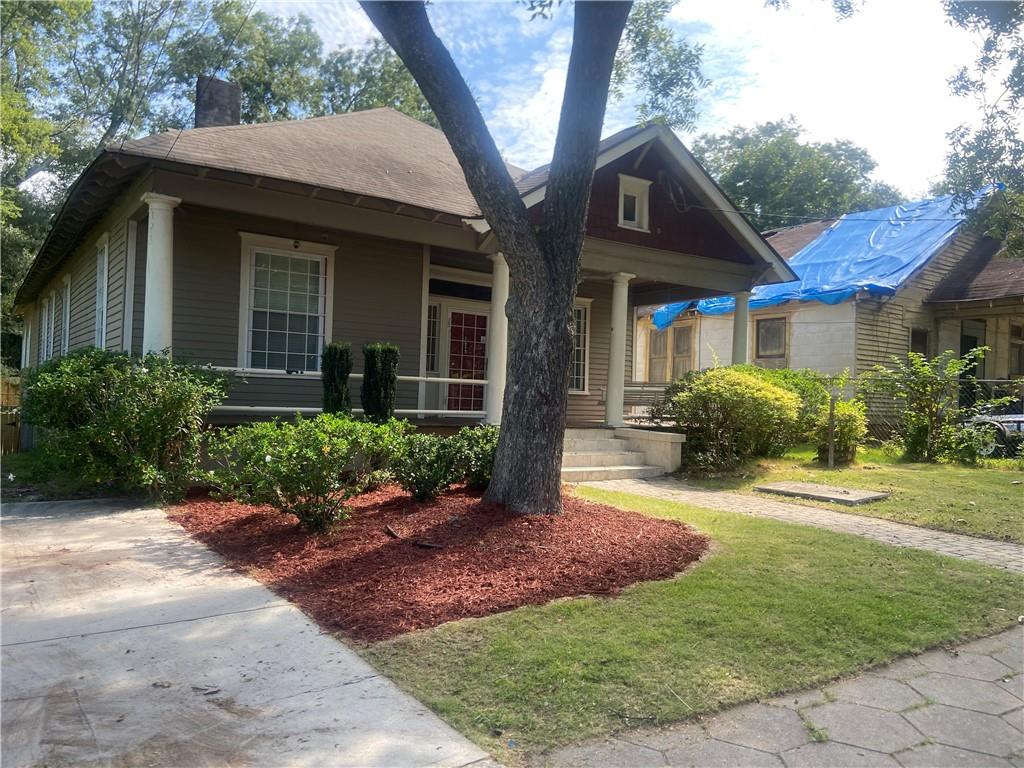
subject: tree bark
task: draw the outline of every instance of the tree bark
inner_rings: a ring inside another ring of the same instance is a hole
[[[431,27],[424,4],[408,2],[362,2],[363,9],[409,69],[434,112],[464,172],[468,186],[503,248],[510,270],[508,370],[501,429],[493,476],[485,498],[518,513],[555,513],[561,511],[561,466],[572,347],[573,306],[579,274],[586,215],[616,49],[632,2],[577,2],[574,7],[574,37],[553,160],[550,170],[541,226],[535,229],[471,93],[448,52]]]

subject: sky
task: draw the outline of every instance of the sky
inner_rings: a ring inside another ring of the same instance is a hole
[[[976,55],[978,42],[971,34],[947,24],[940,0],[864,0],[854,17],[838,21],[828,0],[791,0],[787,9],[766,8],[762,0],[679,0],[669,18],[675,32],[704,47],[704,72],[712,84],[700,94],[696,133],[725,131],[734,126],[749,126],[793,115],[805,129],[807,139],[819,141],[847,139],[867,149],[878,163],[874,178],[894,185],[911,198],[926,196],[930,184],[941,177],[948,130],[976,118],[975,104],[948,93],[947,78]],[[512,0],[481,2],[434,1],[428,9],[432,22],[472,89],[498,145],[508,161],[529,169],[550,161],[572,39],[572,5],[559,5],[551,19],[533,19],[523,5]],[[355,2],[322,0],[259,0],[258,8],[286,17],[302,12],[311,17],[327,48],[364,46],[377,32]],[[604,135],[635,122],[634,102],[627,91],[620,101],[608,104]],[[693,138],[692,132],[679,134],[684,143]]]

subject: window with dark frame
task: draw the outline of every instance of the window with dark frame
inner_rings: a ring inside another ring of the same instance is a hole
[[[777,359],[786,357],[786,318],[767,318],[756,320],[755,358],[760,359]]]
[[[913,328],[910,333],[910,351],[927,357],[929,344],[929,331],[925,329]]]
[[[1024,376],[1024,324],[1011,323],[1010,328],[1010,350],[1008,368],[1008,375],[1015,377]]]

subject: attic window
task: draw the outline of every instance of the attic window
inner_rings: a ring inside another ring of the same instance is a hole
[[[620,187],[619,192],[619,219],[618,223],[620,227],[649,232],[649,189],[652,181],[619,174]]]

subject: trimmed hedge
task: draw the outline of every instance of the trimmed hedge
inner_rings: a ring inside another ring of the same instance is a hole
[[[385,343],[376,343],[364,346],[364,371],[361,392],[361,400],[364,417],[372,421],[382,422],[394,417],[397,389],[397,372],[399,360],[399,350],[396,345]]]
[[[351,412],[351,404],[349,386],[349,379],[353,366],[351,347],[349,343],[333,342],[324,348],[321,358],[321,376],[323,388],[323,411],[327,413],[342,414],[347,414]]]

